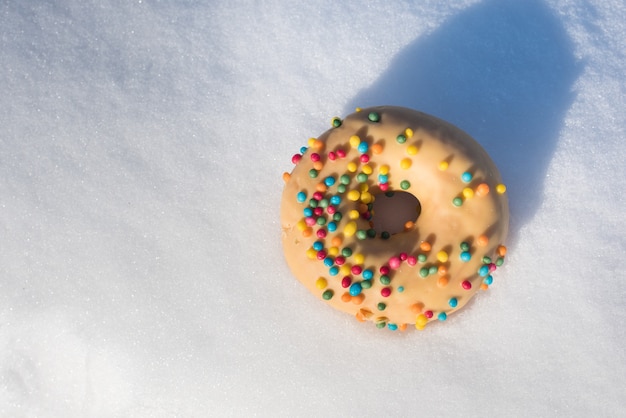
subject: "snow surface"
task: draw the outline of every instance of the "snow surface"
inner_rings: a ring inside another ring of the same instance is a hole
[[[1,417],[408,416],[625,416],[626,412],[626,200],[626,82],[626,6],[622,0],[500,0],[335,2],[144,0],[133,1],[34,0],[0,2],[0,395]],[[508,184],[512,215],[510,255],[495,277],[494,286],[445,323],[403,333],[377,329],[326,307],[296,282],[283,261],[278,214],[283,172],[291,169],[290,157],[309,138],[327,130],[331,118],[374,103],[405,105],[448,119],[476,137],[492,155]]]

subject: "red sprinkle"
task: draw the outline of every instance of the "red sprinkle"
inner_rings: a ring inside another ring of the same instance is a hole
[[[347,276],[346,276],[342,278],[341,284],[343,288],[348,288],[351,284],[352,282],[351,277]]]
[[[315,162],[320,161],[321,158],[319,154],[317,153],[312,153],[310,157],[311,161]]]
[[[337,210],[335,206],[329,205],[327,208],[327,212],[332,215],[333,214],[337,211],[335,210]]]
[[[431,310],[427,310],[429,311],[424,312],[424,314],[428,319],[429,317],[429,319],[433,317],[433,312]]]
[[[472,288],[472,284],[468,280],[464,280],[461,284],[463,288],[463,289],[468,290]]]
[[[327,231],[325,229],[321,228],[317,230],[316,234],[318,238],[325,238],[327,235]]]
[[[389,274],[390,270],[389,266],[388,266],[385,265],[380,267],[379,271],[382,275],[386,275]]]
[[[414,256],[409,256],[407,259],[407,263],[411,266],[415,266],[417,263],[417,258]]]
[[[345,262],[345,257],[343,256],[337,256],[335,260],[335,264],[339,265],[343,265]]]
[[[379,184],[379,186],[380,190],[384,192],[388,190],[389,190],[389,183],[381,183],[383,184]]]
[[[368,163],[369,161],[369,156],[366,154],[362,154],[360,157],[361,164],[362,163]]]
[[[332,161],[336,160],[337,156],[337,154],[336,153],[331,151],[331,152],[328,153],[328,159]]]
[[[362,267],[358,265],[353,265],[351,269],[352,274],[358,275],[361,274],[362,270]]]
[[[399,257],[401,261],[406,261],[408,257],[407,253],[403,253],[405,252],[401,253],[400,253]]]
[[[323,199],[323,194],[321,192],[317,191],[313,193],[313,199],[318,200],[318,201]]]
[[[318,260],[322,260],[326,258],[326,252],[323,250],[321,250],[317,252],[317,258]]]
[[[317,216],[321,216],[323,213],[323,208],[319,207],[316,207],[313,211],[313,213]]]
[[[391,292],[391,289],[388,287],[384,287],[386,288],[381,289],[381,294],[383,297],[387,297],[390,296]]]
[[[346,156],[346,152],[342,148],[338,148],[340,149],[337,149],[336,153],[339,158],[345,158]]]
[[[293,164],[298,164],[302,158],[302,155],[298,154],[294,154],[291,160]]]

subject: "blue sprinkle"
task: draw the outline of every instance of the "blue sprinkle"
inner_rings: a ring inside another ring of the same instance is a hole
[[[335,232],[337,228],[337,224],[333,221],[332,221],[327,224],[327,228],[329,232]]]
[[[341,201],[341,197],[337,195],[333,195],[330,199],[330,203],[333,205],[339,205]]]
[[[397,291],[401,293],[405,290],[403,286],[399,286],[397,289]]]
[[[468,172],[464,172],[461,176],[462,181],[466,183],[469,183],[472,179],[472,174]]]
[[[482,277],[483,277],[487,276],[489,272],[489,268],[487,265],[483,265],[478,271],[478,274]]]
[[[458,301],[457,298],[453,298],[455,297],[451,298],[450,298],[448,302],[451,307],[454,308],[458,305]]]
[[[321,251],[324,247],[323,243],[321,241],[317,241],[313,243],[313,249],[317,251]]]
[[[379,183],[383,183],[383,184],[388,182],[388,175],[379,174],[378,177]]]
[[[327,257],[323,260],[324,265],[328,267],[329,267],[333,266],[334,262],[333,258]]]
[[[367,269],[362,272],[362,274],[363,278],[368,280],[373,278],[373,271],[371,270]]]
[[[440,312],[437,317],[439,321],[445,321],[447,318],[447,314],[444,312]]]
[[[398,328],[397,324],[389,323],[388,326],[389,329],[393,331],[397,330]]]
[[[339,272],[339,268],[336,266],[334,266],[329,269],[329,275],[334,276],[336,276]]]
[[[467,251],[462,251],[460,255],[460,259],[464,262],[466,262],[470,261],[471,257],[471,254]]]
[[[360,283],[356,282],[358,283],[354,283],[350,286],[349,291],[350,295],[354,296],[358,296],[361,292],[362,291],[362,287]]]
[[[313,216],[313,211],[310,207],[306,207],[303,211],[303,213],[305,217],[309,217]]]
[[[325,185],[329,187],[335,184],[335,178],[331,176],[327,177],[326,177],[324,181]]]
[[[306,201],[306,193],[301,191],[301,192],[298,193],[296,197],[298,202],[303,203]]]
[[[493,283],[493,277],[490,275],[489,275],[484,278],[483,283],[484,283],[489,286],[490,285]]]
[[[369,147],[367,143],[368,142],[360,142],[357,149],[361,153],[365,153],[367,152]]]
[[[300,153],[303,154],[307,151],[308,147],[304,146],[303,145],[300,149]]]

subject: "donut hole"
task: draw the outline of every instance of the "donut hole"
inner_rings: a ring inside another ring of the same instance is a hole
[[[413,194],[402,191],[393,191],[376,195],[372,208],[372,221],[374,229],[380,233],[386,232],[392,235],[404,231],[407,222],[415,222],[421,213],[421,205],[419,201]]]

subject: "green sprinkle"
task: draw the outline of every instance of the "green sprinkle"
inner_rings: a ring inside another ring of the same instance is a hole
[[[375,238],[377,233],[375,229],[368,229],[367,232],[367,237],[370,238]]]
[[[407,139],[405,135],[401,134],[399,135],[398,135],[396,139],[399,144],[403,144],[405,143]]]
[[[504,258],[500,257],[498,258],[497,258],[495,263],[498,267],[502,265],[503,265],[504,261]]]
[[[359,230],[356,232],[356,236],[358,238],[356,239],[363,240],[367,238],[367,232],[364,230]]]
[[[485,255],[482,259],[483,264],[490,264],[492,261],[490,257],[486,256]]]
[[[348,185],[349,184],[351,180],[349,175],[345,174],[341,176],[339,180],[340,180],[340,183],[344,185]]]
[[[463,203],[463,202],[462,198],[458,197],[455,197],[452,202],[454,206],[460,207]]]
[[[342,213],[340,212],[335,212],[332,217],[334,221],[338,222],[339,221],[342,219]]]
[[[389,239],[391,235],[389,232],[385,231],[384,230],[381,234],[381,238],[385,240]]]
[[[370,112],[368,116],[368,119],[372,122],[379,122],[380,120],[380,116],[378,113],[374,112]]]
[[[400,183],[400,186],[402,190],[407,190],[410,186],[410,182],[406,180],[402,180]]]
[[[435,266],[431,266],[429,269],[429,274],[432,275],[436,274],[438,270],[439,269]]]
[[[368,178],[367,174],[360,172],[357,176],[357,181],[360,183],[365,183],[368,179]]]
[[[321,199],[319,202],[319,206],[322,208],[327,208],[329,204],[329,203],[328,199]]]
[[[342,120],[340,118],[336,117],[332,119],[331,123],[333,127],[337,128],[341,126],[342,124]]]
[[[422,263],[426,262],[427,258],[428,257],[424,254],[418,254],[418,260],[421,264]]]
[[[360,282],[362,289],[368,289],[372,287],[372,281],[370,280],[364,280]]]
[[[422,267],[419,271],[419,275],[423,278],[427,277],[429,274],[429,268],[425,267]]]
[[[460,245],[460,249],[463,251],[469,251],[470,247],[470,245],[466,242],[461,242]]]
[[[322,298],[325,300],[329,300],[333,297],[334,293],[332,290],[328,289],[329,290],[324,291],[322,295]]]
[[[391,281],[390,277],[387,275],[381,275],[379,279],[380,283],[384,285],[389,285]]]
[[[318,207],[318,201],[315,199],[310,199],[309,203],[309,207],[313,208],[313,209],[317,207]]]
[[[381,321],[376,323],[376,327],[379,329],[385,328],[386,324],[384,321]]]
[[[386,307],[386,304],[382,302],[381,302],[377,304],[377,309],[380,311],[384,311]]]
[[[316,224],[319,225],[325,225],[326,223],[326,218],[324,217],[319,217],[318,219],[317,217]]]
[[[388,197],[393,197],[395,193],[394,191],[387,191],[386,193],[385,191],[385,196]]]
[[[318,172],[318,171],[314,169],[310,169],[312,170],[309,170],[309,176],[312,178],[317,178],[319,173]]]
[[[337,187],[337,191],[340,193],[345,193],[346,189],[346,185],[342,184],[339,184]]]

